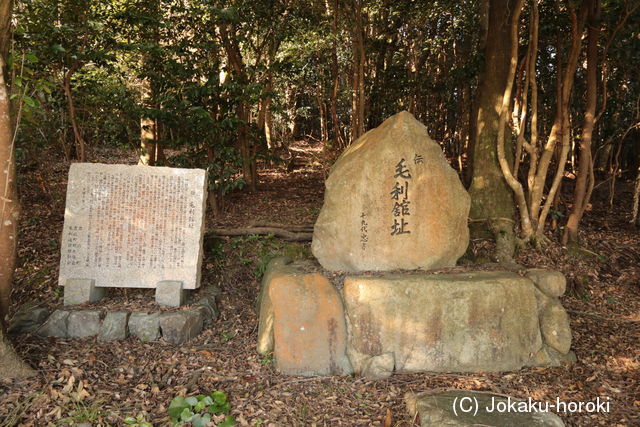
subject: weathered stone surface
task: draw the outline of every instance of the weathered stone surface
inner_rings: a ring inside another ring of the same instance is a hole
[[[108,312],[103,321],[98,336],[98,341],[102,342],[107,341],[122,340],[127,338],[128,334],[128,322],[130,313],[125,311],[116,311],[114,312]]]
[[[156,289],[155,296],[156,303],[161,306],[179,307],[184,304],[185,298],[185,291],[183,288],[183,283],[180,281],[170,281],[166,280],[158,282]]]
[[[259,322],[257,350],[259,354],[265,355],[273,351],[274,347],[274,339],[273,332],[274,316],[273,305],[269,293],[269,289],[272,284],[275,277],[286,276],[292,276],[296,277],[301,274],[301,269],[302,265],[299,263],[294,263],[289,259],[285,257],[277,257],[270,261],[264,273],[260,291],[257,301],[257,309],[259,313]]]
[[[562,354],[567,354],[570,349],[572,338],[569,317],[559,301],[556,300],[551,303],[546,305],[545,309],[540,314],[540,329],[545,343]]]
[[[199,299],[192,304],[195,309],[199,310],[202,314],[205,323],[210,323],[218,317],[219,313],[217,309],[215,296],[211,294],[203,297]]]
[[[349,335],[348,354],[354,370],[361,374],[368,357],[391,353],[395,356],[395,372],[444,371],[500,371],[517,369],[529,364],[542,345],[533,282],[511,272],[473,272],[475,273],[390,275],[383,277],[346,277],[343,292]]]
[[[137,337],[139,339],[144,342],[149,342],[158,340],[160,337],[159,313],[155,313],[149,314],[141,312],[133,312],[130,316],[128,325],[130,334]]]
[[[199,288],[207,186],[206,171],[198,169],[182,169],[159,167],[73,163],[70,168],[62,243],[59,284],[64,286],[68,278],[94,279],[96,287],[146,287],[155,288],[157,283],[164,280],[182,281],[184,289]]]
[[[26,307],[22,306],[17,309],[16,313],[12,319],[7,330],[8,334],[21,334],[34,332],[46,321],[49,316],[49,309],[42,307]]]
[[[342,301],[337,291],[324,276],[317,273],[307,274],[279,274],[272,272],[268,283],[265,288],[269,295],[263,295],[263,303],[265,298],[269,299],[268,309],[272,310],[271,320],[273,331],[273,348],[278,370],[283,373],[294,375],[337,375],[350,374],[352,370],[346,354],[346,344],[347,338]]]
[[[559,297],[563,295],[566,289],[566,278],[561,272],[541,269],[529,269],[526,274],[526,276],[533,281],[537,288],[549,297]]]
[[[566,354],[562,354],[547,345],[543,345],[543,346],[534,357],[533,365],[538,366],[561,366],[566,364],[570,365],[576,362],[577,360],[575,353],[572,351],[570,351]]]
[[[313,253],[325,269],[355,271],[452,267],[467,248],[469,234],[467,223],[470,199],[457,174],[448,164],[439,146],[429,138],[426,128],[407,112],[401,112],[389,118],[377,128],[368,132],[352,144],[336,162],[327,180],[324,204],[314,228],[312,247]]]
[[[200,310],[186,310],[175,312],[162,313],[159,318],[159,323],[163,338],[168,342],[175,344],[181,344],[197,336],[202,331],[204,319]]]
[[[105,288],[99,288],[95,286],[95,280],[89,279],[70,278],[66,280],[64,292],[64,305],[77,305],[87,303],[93,303],[102,299],[105,294]]]
[[[501,406],[510,404],[517,405],[525,409],[528,401],[517,398],[483,392],[464,390],[451,390],[442,392],[408,393],[404,396],[407,408],[412,417],[419,416],[421,426],[425,427],[440,426],[494,426],[499,427],[526,426],[563,427],[564,423],[557,415],[551,412],[513,411],[497,411]],[[475,412],[476,401],[479,411]]]
[[[390,377],[393,373],[395,362],[395,356],[391,353],[385,353],[381,355],[370,357],[362,363],[362,369],[360,373],[361,376],[371,379],[384,379]]]
[[[42,327],[38,330],[38,334],[43,336],[54,337],[66,338],[68,329],[68,320],[70,311],[57,309],[52,313]]]
[[[553,301],[558,299],[554,297],[550,297],[541,291],[536,287],[534,289],[534,294],[536,299],[538,315],[540,315],[545,309],[547,305],[553,303]]]
[[[100,330],[103,313],[98,310],[79,310],[75,311],[71,311],[68,320],[68,338],[83,338],[97,335]]]

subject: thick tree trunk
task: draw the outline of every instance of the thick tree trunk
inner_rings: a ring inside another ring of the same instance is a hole
[[[574,195],[573,206],[563,233],[562,244],[577,243],[579,226],[580,222],[589,202],[594,184],[593,161],[591,148],[595,123],[597,96],[598,41],[600,33],[600,0],[592,0],[589,14],[587,60],[587,88],[585,114],[579,148],[579,162]]]
[[[477,111],[473,152],[473,175],[469,192],[472,200],[470,216],[475,225],[472,229],[472,233],[477,235],[487,231],[492,233],[496,241],[496,258],[501,262],[511,262],[515,250],[514,227],[513,219],[515,212],[513,195],[501,171],[497,155],[497,143],[500,132],[504,136],[505,123],[500,120],[503,98],[507,87],[511,62],[511,23],[513,14],[520,14],[521,1],[507,0],[490,0],[489,19],[484,68],[481,76],[476,99]],[[506,152],[511,153],[511,147],[507,145]]]
[[[19,213],[19,203],[17,198],[16,179],[15,148],[10,115],[10,102],[4,74],[5,66],[6,42],[8,44],[11,25],[12,1],[4,1],[0,7],[0,172],[0,275],[0,378],[12,378],[33,375],[35,372],[20,360],[4,333],[4,319],[9,310],[12,284],[16,257],[17,239],[17,228]]]

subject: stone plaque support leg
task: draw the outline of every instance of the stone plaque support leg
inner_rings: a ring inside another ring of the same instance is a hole
[[[184,304],[186,292],[183,288],[183,281],[161,281],[157,283],[155,296],[157,304],[163,306],[178,307]]]
[[[95,280],[91,279],[77,279],[67,279],[64,288],[64,305],[74,305],[86,303],[93,303],[102,299],[105,294],[105,288],[97,287],[95,285]]]

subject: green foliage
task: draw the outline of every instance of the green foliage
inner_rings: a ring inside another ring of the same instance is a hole
[[[128,417],[124,419],[124,423],[129,426],[134,427],[153,427],[152,423],[147,422],[143,413],[139,413],[135,418],[133,417]]]
[[[215,391],[208,395],[202,395],[186,397],[182,396],[175,397],[171,402],[168,409],[168,413],[174,426],[180,426],[186,423],[190,423],[195,427],[205,426],[211,422],[211,414],[229,414],[231,407],[224,392],[219,391]],[[218,426],[229,427],[235,425],[235,420],[233,416],[228,415]]]

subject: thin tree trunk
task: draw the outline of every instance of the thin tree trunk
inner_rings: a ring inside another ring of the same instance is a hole
[[[154,166],[155,162],[155,133],[156,124],[153,119],[145,118],[140,119],[140,152],[138,164],[143,165]]]
[[[332,32],[333,40],[332,44],[331,73],[332,82],[331,99],[331,120],[333,128],[333,140],[334,147],[343,147],[343,143],[340,132],[340,123],[337,112],[337,103],[339,88],[339,68],[337,55],[338,45],[338,23],[339,5],[338,0],[335,0],[333,7]],[[327,10],[329,10],[329,3],[327,2]]]
[[[10,103],[5,82],[3,69],[5,65],[4,59],[0,57],[0,150],[1,174],[2,178],[0,190],[1,213],[0,222],[0,313],[4,316],[9,310],[17,243],[17,227],[19,215],[19,203],[17,199],[16,184],[15,153],[14,138],[10,116]],[[5,321],[3,317],[0,321]]]
[[[257,188],[257,174],[255,154],[256,148],[250,139],[248,133],[248,128],[251,111],[246,101],[240,101],[236,109],[236,115],[240,123],[237,133],[236,146],[242,158],[243,177],[248,187],[254,192]],[[219,31],[224,49],[226,51],[229,63],[235,72],[238,83],[244,88],[248,87],[249,80],[238,42],[229,33],[229,28],[225,25],[220,25]]]
[[[595,123],[597,96],[598,41],[600,33],[600,0],[592,0],[589,14],[587,60],[587,87],[585,112],[579,150],[579,163],[574,194],[573,206],[563,233],[562,244],[577,243],[579,225],[589,202],[594,183],[593,174],[592,142]]]
[[[63,83],[63,88],[66,96],[67,102],[69,119],[73,129],[76,152],[76,158],[81,162],[86,162],[86,154],[85,149],[86,145],[80,128],[77,121],[75,104],[73,98],[71,87],[71,79],[73,74],[77,71],[80,65],[76,60],[64,74]]]
[[[566,67],[561,71],[558,65],[556,115],[546,143],[537,165],[530,190],[530,216],[535,238],[541,240],[543,235],[546,219],[560,186],[570,145],[569,124],[569,103],[575,76],[575,72],[581,48],[581,40],[588,9],[584,3],[577,15],[570,2],[567,5],[571,20],[571,44]],[[557,157],[556,169],[551,187],[545,197],[544,193],[547,176],[551,161],[558,147],[560,143],[560,153]],[[558,53],[560,50],[560,34],[558,40]],[[560,58],[558,54],[558,62],[560,65]],[[544,207],[541,203],[546,200]]]
[[[362,0],[354,0],[354,26],[352,38],[353,71],[352,86],[352,101],[351,124],[351,143],[358,138],[364,133],[364,107],[365,102],[364,91],[364,63],[365,59],[364,44],[363,11],[362,13]]]
[[[633,196],[632,215],[630,223],[640,227],[639,204],[640,206],[640,168],[639,166],[637,173],[635,181]]]

